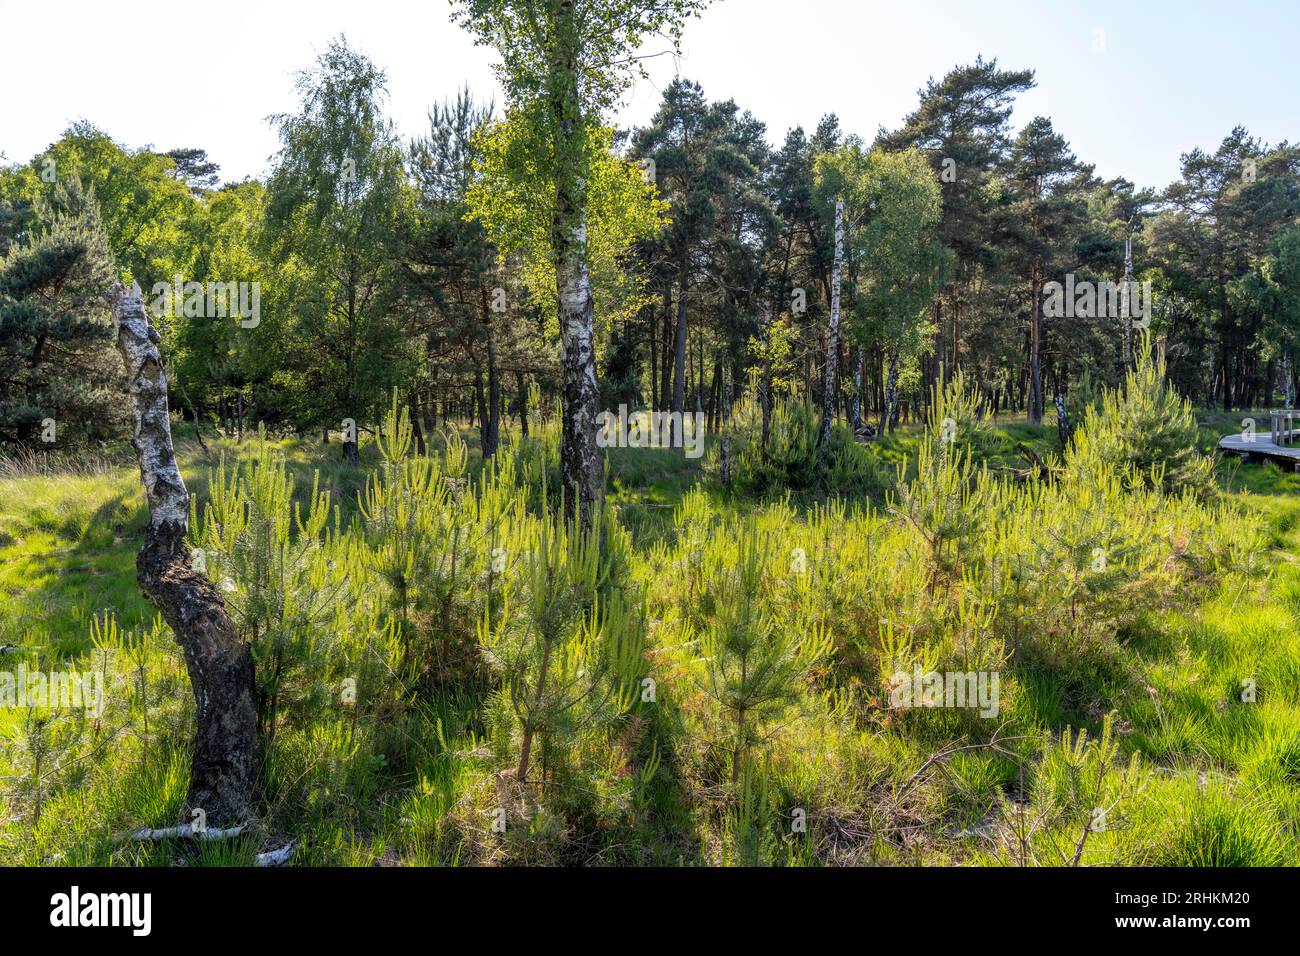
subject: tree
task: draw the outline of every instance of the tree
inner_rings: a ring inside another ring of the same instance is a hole
[[[676,317],[672,342],[671,412],[685,413],[687,368],[689,302],[693,275],[712,265],[707,259],[720,255],[728,233],[724,212],[736,191],[758,174],[743,140],[747,125],[737,117],[737,106],[731,102],[708,104],[698,83],[676,77],[665,90],[661,106],[649,126],[636,131],[632,139],[632,154],[652,170],[661,195],[671,204],[671,222],[656,245],[656,259],[663,264],[666,303],[670,294],[670,284],[676,284]]]
[[[703,8],[708,0],[456,0],[456,19],[475,34],[480,43],[492,45],[501,58],[497,71],[515,116],[525,116],[548,146],[535,173],[547,182],[551,190],[549,248],[556,279],[555,293],[563,352],[564,404],[561,464],[567,507],[586,521],[604,498],[602,456],[596,440],[599,393],[596,380],[593,306],[588,241],[591,176],[591,131],[628,85],[639,63],[636,54],[644,38],[664,34],[677,44],[685,18]]]
[[[1226,408],[1249,407],[1257,403],[1270,375],[1255,347],[1262,320],[1262,300],[1239,294],[1241,280],[1266,257],[1271,239],[1300,214],[1300,154],[1285,143],[1271,150],[1237,126],[1212,154],[1197,148],[1182,157],[1181,179],[1164,190],[1162,208],[1148,226],[1148,244],[1159,267],[1167,298],[1176,303],[1193,325],[1193,339],[1205,338],[1211,351],[1207,375],[1194,382],[1196,389]]]
[[[704,668],[701,688],[731,726],[732,785],[739,783],[752,745],[763,741],[772,724],[800,699],[800,687],[812,666],[827,653],[830,645],[826,631],[813,620],[789,618],[770,609],[763,598],[780,587],[771,548],[752,517],[739,530],[739,539],[709,554],[706,570],[709,600],[703,603],[713,609],[700,636],[700,659]]]
[[[12,232],[8,250],[0,259],[0,440],[27,446],[39,441],[69,445],[85,439],[106,440],[124,432],[126,421],[120,409],[121,368],[113,352],[112,327],[103,297],[115,274],[93,191],[84,191],[76,178],[56,185],[50,200],[38,197],[19,230]]]
[[[172,160],[174,166],[173,177],[187,184],[196,196],[200,196],[207,190],[214,188],[219,183],[219,165],[210,161],[206,150],[198,148],[177,148],[163,154]]]
[[[1029,385],[1028,418],[1031,423],[1041,423],[1044,407],[1041,354],[1043,341],[1043,286],[1046,278],[1072,246],[1073,231],[1084,214],[1079,200],[1080,188],[1091,177],[1092,167],[1081,166],[1062,137],[1054,131],[1050,120],[1037,116],[1018,135],[1012,147],[1009,176],[1019,214],[1020,240],[1025,253],[1029,283]]]
[[[301,73],[296,84],[303,101],[299,114],[276,116],[282,146],[268,184],[267,241],[269,256],[285,259],[295,276],[287,304],[295,316],[294,336],[305,388],[312,394],[313,423],[328,428],[350,419],[355,427],[344,430],[344,457],[353,464],[358,460],[356,424],[378,408],[407,370],[409,355],[403,351],[400,325],[388,302],[398,255],[398,223],[404,196],[402,152],[389,123],[382,117],[385,75],[339,37],[318,60],[316,70]]]
[[[262,254],[267,198],[263,184],[251,180],[202,195],[200,207],[189,226],[196,248],[189,277],[195,282],[244,283],[258,288],[258,313],[248,319],[230,309],[228,315],[189,315],[170,296],[163,313],[153,316],[163,328],[177,397],[190,414],[197,417],[201,411],[214,415],[241,438],[252,421],[276,423],[310,417],[309,397],[292,370],[300,362],[286,339],[286,322],[276,320],[288,311],[286,299],[288,271]]]
[[[253,790],[256,773],[256,709],[254,703],[254,666],[250,646],[240,639],[214,583],[192,566],[187,544],[189,497],[175,458],[170,432],[166,377],[157,345],[158,336],[149,323],[142,296],[119,285],[112,290],[112,308],[118,351],[126,368],[135,448],[149,505],[149,522],[137,561],[137,576],[142,590],[170,626],[183,651],[195,699],[196,725],[187,808],[203,812],[205,822],[219,826],[242,825],[254,819]]]
[[[587,528],[547,511],[531,534],[518,595],[508,594],[495,626],[486,617],[480,629],[481,642],[490,664],[501,676],[500,698],[520,731],[520,751],[514,779],[521,784],[527,781],[535,741],[556,751],[565,737],[571,739],[583,721],[620,715],[630,707],[632,689],[644,666],[641,621],[624,605],[622,596],[608,587],[609,559],[602,555],[601,536],[612,533],[612,526],[600,524],[598,515]]]
[[[1243,300],[1253,301],[1263,318],[1259,335],[1255,345],[1256,349],[1268,357],[1281,357],[1282,391],[1286,408],[1292,408],[1295,400],[1294,355],[1300,343],[1300,226],[1293,225],[1280,230],[1271,242],[1268,254],[1239,284],[1239,294]]]
[[[998,204],[997,179],[1009,148],[1009,121],[1014,95],[1034,87],[1033,70],[1009,71],[999,69],[996,59],[986,62],[979,56],[974,64],[956,67],[938,81],[931,79],[918,94],[922,100],[917,109],[906,117],[902,128],[882,138],[879,145],[891,150],[912,146],[924,151],[942,188],[943,212],[939,235],[954,255],[953,270],[945,276],[945,286],[934,302],[937,347],[933,367],[957,368],[963,323],[963,308],[972,308],[976,300],[975,284],[981,271],[997,267],[998,243],[989,240],[998,234],[994,227]],[[951,310],[950,334],[945,334],[942,301],[946,294]]]
[[[1213,458],[1200,452],[1198,424],[1190,402],[1167,381],[1165,360],[1152,349],[1149,335],[1143,336],[1135,353],[1135,367],[1128,372],[1123,387],[1107,390],[1099,406],[1090,406],[1065,458],[1068,473],[1089,477],[1099,472],[1128,477],[1134,482],[1177,492],[1188,490],[1207,498],[1217,494]]]
[[[509,331],[496,316],[507,312],[509,299],[497,248],[492,243],[482,222],[473,218],[469,201],[479,134],[490,122],[493,106],[477,107],[466,88],[455,100],[430,109],[430,134],[412,143],[408,160],[417,197],[404,239],[403,295],[411,304],[408,328],[424,338],[426,360],[438,354],[441,364],[453,363],[453,370],[472,378],[480,422],[480,445],[484,457],[491,457],[498,447],[502,399],[500,352],[503,338]],[[429,322],[426,305],[432,303],[437,322]],[[433,362],[428,362],[424,375],[430,375]]]
[[[470,215],[481,225],[501,256],[497,276],[516,274],[551,334],[560,321],[555,294],[556,274],[549,236],[554,218],[548,181],[535,173],[549,164],[549,141],[536,136],[538,125],[519,115],[509,115],[502,122],[484,126],[475,138],[475,176],[466,197]],[[639,170],[612,153],[612,130],[592,127],[589,133],[587,167],[590,180],[587,214],[591,225],[586,237],[588,287],[594,315],[599,314],[603,321],[592,329],[592,350],[597,350],[601,333],[617,327],[645,304],[642,276],[626,267],[633,243],[658,232],[666,204],[654,198],[654,184],[645,182]],[[499,278],[501,285],[493,293],[504,300],[509,278]],[[509,262],[518,267],[512,270],[499,268]]]
[[[824,460],[830,445],[835,409],[835,400],[838,379],[837,370],[840,330],[841,284],[844,243],[844,201],[838,198],[835,203],[834,250],[834,261],[832,275],[830,314],[827,337],[821,426],[818,447],[819,459]]]
[[[71,125],[61,138],[19,170],[7,189],[13,199],[31,203],[42,197],[49,202],[60,185],[68,189],[75,178],[86,191],[94,194],[112,258],[128,281],[135,280],[146,292],[158,281],[172,281],[177,272],[188,275],[193,248],[187,229],[199,206],[187,185],[176,178],[176,168],[172,158],[145,149],[127,150],[85,120]]]
[[[852,278],[849,335],[860,349],[876,347],[883,353],[886,371],[881,428],[892,428],[897,406],[900,363],[911,363],[926,346],[921,333],[928,328],[922,315],[934,296],[947,255],[939,242],[940,192],[920,151],[889,152],[881,148],[865,151],[860,141],[853,137],[841,147],[818,157],[814,167],[816,204],[821,207],[842,196],[847,208],[847,260]]]

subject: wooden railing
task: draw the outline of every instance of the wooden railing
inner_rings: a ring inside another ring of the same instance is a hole
[[[1274,445],[1281,446],[1288,446],[1292,444],[1297,420],[1300,420],[1300,411],[1291,410],[1281,411],[1274,411],[1270,412],[1271,424],[1271,440]]]

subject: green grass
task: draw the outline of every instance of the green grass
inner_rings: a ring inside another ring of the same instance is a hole
[[[27,653],[47,665],[92,660],[91,620],[110,613],[127,635],[118,656],[145,641],[143,694],[127,680],[114,694],[120,708],[101,720],[78,717],[56,733],[79,735],[77,745],[47,744],[50,777],[37,782],[31,762],[36,731],[22,710],[0,710],[0,863],[245,865],[260,850],[295,839],[298,865],[455,864],[474,845],[480,862],[715,863],[719,862],[1058,863],[1073,850],[1086,801],[1085,772],[1060,756],[1034,756],[1034,742],[1016,745],[1023,761],[983,750],[960,755],[916,786],[901,807],[863,795],[897,793],[934,751],[967,732],[940,713],[894,723],[847,717],[855,706],[820,697],[768,766],[765,787],[730,810],[713,798],[700,799],[693,777],[715,757],[662,752],[663,767],[632,799],[619,789],[550,804],[484,858],[487,816],[495,804],[491,751],[474,697],[397,711],[371,734],[357,735],[343,714],[286,737],[265,769],[266,832],[224,844],[136,844],[127,838],[134,827],[173,823],[184,803],[191,701],[180,656],[136,586],[134,560],[146,515],[137,472],[127,461],[47,473],[0,474],[0,646],[0,669]],[[1024,647],[1012,662],[1003,704],[1004,733],[1054,741],[1067,728],[1086,728],[1094,741],[1113,709],[1117,755],[1101,786],[1102,796],[1124,794],[1116,824],[1090,835],[1082,862],[1209,866],[1300,865],[1300,475],[1227,460],[1217,469],[1227,502],[1266,521],[1268,545],[1262,574],[1230,574],[1174,605],[1139,614],[1108,651],[1080,655],[1065,666]],[[701,465],[671,450],[619,450],[609,455],[608,488],[641,562],[672,542],[674,509],[702,478]],[[360,470],[348,468],[314,442],[277,441],[304,494],[315,470],[348,515],[375,457],[367,447]],[[993,470],[1024,468],[1021,445],[1046,458],[1058,451],[1054,428],[998,421],[985,450]],[[778,834],[796,808],[833,809],[842,832],[818,855]],[[1008,836],[1016,812],[1050,790],[1070,810],[1030,837],[1025,859]],[[208,471],[234,444],[219,441],[207,455],[187,440],[179,446],[184,478],[201,503]],[[640,746],[681,736],[687,716],[667,697],[644,730]],[[914,458],[919,432],[905,428],[879,442],[873,452],[888,462]],[[1201,414],[1206,449],[1243,417]],[[749,507],[708,487],[713,506],[736,515]],[[1139,774],[1129,793],[1119,768],[1135,757]],[[112,731],[118,717],[136,728],[145,713],[150,733]],[[920,828],[906,842],[891,835],[899,825]]]

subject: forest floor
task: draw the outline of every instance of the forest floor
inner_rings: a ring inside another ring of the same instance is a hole
[[[1185,606],[1153,612],[1124,638],[1126,665],[1141,675],[1149,698],[1122,703],[1116,718],[1122,756],[1138,755],[1153,772],[1129,812],[1128,826],[1143,833],[1138,843],[1118,834],[1094,841],[1085,860],[1182,864],[1300,863],[1300,519],[1300,476],[1266,465],[1222,461],[1217,471],[1225,496],[1268,522],[1267,572],[1252,578],[1230,577]],[[61,660],[89,654],[94,623],[109,612],[123,631],[148,632],[156,617],[136,586],[135,559],[146,517],[137,471],[126,458],[65,464],[48,473],[29,465],[0,472],[0,671],[9,655],[39,647]],[[20,709],[0,710],[0,863],[240,863],[267,846],[245,843],[177,850],[122,843],[130,826],[167,824],[184,792],[186,683],[176,650],[164,639],[150,651],[172,659],[155,673],[154,753],[121,757],[145,766],[122,774],[111,798],[88,767],[84,776],[19,759]],[[441,859],[403,841],[399,833],[420,811],[420,781],[399,786],[353,781],[353,798],[385,805],[377,820],[354,826],[364,814],[304,819],[301,831],[276,834],[312,846],[299,860],[324,864],[418,862]],[[671,535],[673,511],[700,477],[700,465],[665,450],[611,451],[608,490],[640,552]],[[878,862],[997,863],[1007,859],[979,837],[997,788],[1007,789],[1007,767],[973,758],[951,761],[943,784],[953,812],[945,831],[906,850],[873,848]],[[372,460],[353,470],[337,462],[337,448],[286,440],[279,444],[302,488],[310,489],[313,470],[345,510],[354,508]],[[1054,429],[999,421],[991,468],[1022,468],[1021,444],[1045,456],[1056,446]],[[1032,689],[1041,710],[1057,707],[1058,725],[1100,726],[1100,716],[1085,703],[1096,688],[1047,684]],[[178,441],[182,471],[192,494],[204,500],[207,476],[222,454],[237,455],[234,441],[209,439],[208,453],[186,436]],[[708,847],[665,839],[663,846],[643,848],[621,862],[716,862]],[[1271,686],[1291,688],[1248,711],[1225,706],[1246,672]],[[903,780],[925,760],[930,744],[895,739],[886,750]],[[1205,449],[1236,428],[1242,415],[1200,413]],[[905,430],[878,444],[877,453],[892,461],[909,452],[917,433]],[[669,806],[660,817],[684,819],[684,808]],[[60,784],[45,786],[43,774],[58,771]]]

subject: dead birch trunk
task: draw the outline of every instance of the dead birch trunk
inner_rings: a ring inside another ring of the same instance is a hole
[[[177,465],[170,433],[167,385],[157,346],[158,336],[148,322],[141,291],[117,285],[110,296],[118,349],[126,368],[133,423],[132,445],[136,451],[151,516],[137,560],[137,575],[142,591],[170,626],[184,654],[196,704],[196,723],[187,814],[198,808],[215,827],[234,826],[252,821],[256,750],[253,662],[249,646],[240,640],[217,589],[204,575],[192,569],[187,544],[189,497]]]

